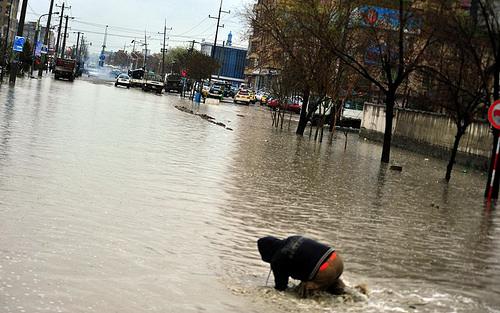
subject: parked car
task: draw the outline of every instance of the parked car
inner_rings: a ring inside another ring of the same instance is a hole
[[[234,98],[234,103],[243,103],[248,105],[251,103],[252,99],[252,97],[249,91],[248,90],[240,89],[237,93]]]
[[[267,105],[271,108],[276,109],[280,106],[280,103],[278,99],[270,97],[267,101]]]
[[[301,110],[302,106],[302,101],[300,97],[291,98],[286,101],[286,104],[284,104],[278,99],[271,97],[267,99],[267,105],[271,108],[276,109],[281,107],[282,108],[289,111],[299,114]]]
[[[204,82],[203,85],[202,89],[202,93],[203,97],[207,97],[211,88],[211,84],[208,82]]]
[[[256,97],[255,93],[251,90],[248,90],[248,91],[250,98],[250,102],[253,104],[257,103],[256,102]]]
[[[302,106],[302,102],[303,104],[302,98],[298,97],[294,97],[294,98],[289,99],[287,103],[286,109],[295,113],[300,114],[300,113]]]
[[[256,101],[260,102],[262,104],[266,104],[269,94],[262,90],[260,91],[258,91],[255,96],[256,97]]]
[[[214,98],[222,100],[224,92],[224,84],[214,83],[210,89],[208,93],[208,98]]]
[[[234,86],[231,86],[230,89],[229,93],[229,97],[233,98],[235,97],[239,90],[239,88]]]
[[[164,88],[164,86],[163,79],[158,75],[152,73],[144,74],[144,78],[142,88],[143,91],[154,91],[159,94],[161,94]]]
[[[126,74],[121,73],[116,79],[115,83],[115,87],[122,86],[127,87],[125,88],[130,88],[130,77]]]

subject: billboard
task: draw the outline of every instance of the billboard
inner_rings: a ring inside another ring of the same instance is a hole
[[[370,27],[387,30],[398,30],[400,25],[400,19],[399,17],[400,13],[398,9],[394,9],[374,6],[363,6],[356,8],[353,12],[353,22],[359,26]],[[405,32],[419,32],[421,25],[421,19],[414,16],[413,12],[405,12],[407,15],[407,21],[405,27]]]

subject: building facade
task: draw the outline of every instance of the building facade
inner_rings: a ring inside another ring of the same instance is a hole
[[[17,30],[17,17],[19,4],[19,0],[0,0],[0,34],[1,42],[3,43],[7,34],[8,23],[9,19],[9,13],[10,16],[9,43],[15,35]]]
[[[34,42],[36,31],[36,26],[37,22],[31,21],[33,22],[29,22],[25,23],[24,28],[23,34],[26,39],[32,43]],[[40,25],[38,40],[43,42],[47,31],[47,27]],[[52,47],[55,45],[55,37],[53,31],[50,31],[49,36],[49,46]]]
[[[213,73],[212,78],[224,80],[232,83],[236,85],[245,82],[245,68],[247,56],[247,49],[239,47],[232,46],[232,35],[231,32],[228,36],[228,40],[223,43],[223,45],[218,45],[215,47],[214,58],[220,65],[219,70],[215,73]],[[213,43],[205,42],[201,44],[201,52],[208,56],[212,55]]]

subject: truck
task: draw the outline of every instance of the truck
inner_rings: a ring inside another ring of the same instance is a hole
[[[70,81],[73,81],[76,75],[76,60],[70,59],[57,58],[55,62],[54,75],[55,79],[57,80],[62,78],[67,79]]]
[[[164,83],[162,80],[161,76],[157,75],[153,73],[146,73],[144,76],[142,88],[143,91],[154,91],[159,94],[161,94],[164,88]]]
[[[130,78],[130,83],[131,87],[143,87],[145,71],[141,68],[137,69],[128,71],[128,74]]]
[[[178,92],[176,93],[181,93],[183,88],[183,84],[181,75],[179,74],[172,73],[170,74],[166,74],[165,77],[165,90],[168,94],[171,90]]]

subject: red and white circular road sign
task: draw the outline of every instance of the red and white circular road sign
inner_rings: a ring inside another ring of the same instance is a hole
[[[488,116],[490,122],[494,128],[499,129],[500,129],[500,100],[498,100],[492,104],[489,109]]]

